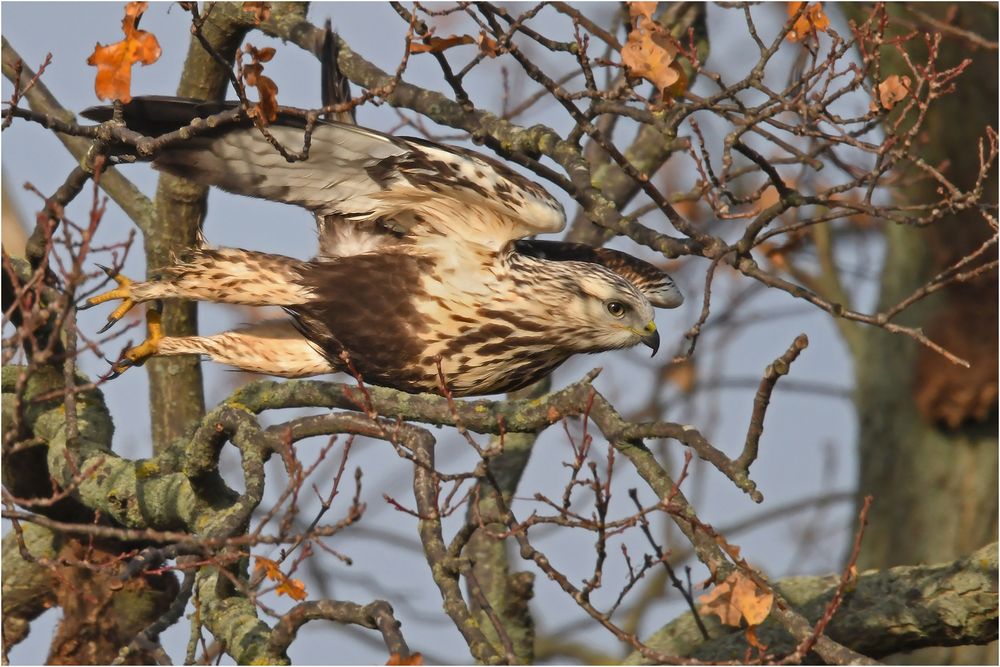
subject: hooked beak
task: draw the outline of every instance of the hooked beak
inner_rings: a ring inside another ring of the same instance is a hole
[[[652,353],[651,356],[654,356],[658,350],[660,343],[660,336],[653,321],[650,321],[645,327],[641,335],[641,340],[643,344],[652,349]]]

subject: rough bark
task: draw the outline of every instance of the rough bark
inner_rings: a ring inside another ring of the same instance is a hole
[[[154,449],[158,451],[189,431],[204,415],[205,409],[200,359],[192,355],[152,359],[148,365],[152,430]],[[207,207],[208,187],[163,173],[159,180],[155,201],[158,220],[170,222],[155,226],[144,235],[148,277],[170,263],[174,254],[185,248],[197,245]],[[215,60],[196,38],[192,37],[181,80],[177,89],[178,96],[210,100],[224,100],[229,84],[229,72]],[[203,35],[212,48],[232,66],[236,52],[252,23],[251,16],[236,3],[213,3],[204,8]],[[172,300],[164,304],[163,323],[166,334],[178,336],[197,335],[197,303]]]
[[[935,562],[964,555],[997,537],[997,281],[993,271],[977,282],[952,286],[903,315],[906,323],[924,327],[930,336],[972,363],[972,369],[962,369],[908,341],[868,326],[859,331],[861,344],[856,357],[856,403],[859,419],[859,496],[876,495],[859,565],[863,567],[890,567],[898,564]],[[979,164],[975,148],[987,125],[997,126],[997,65],[995,52],[971,49],[967,43],[945,35],[941,45],[941,68],[952,66],[969,56],[974,62],[959,80],[955,90],[930,109],[927,122],[928,140],[921,154],[930,165],[947,165],[946,174],[960,187],[973,181]],[[906,297],[930,277],[979,246],[992,233],[978,211],[973,209],[946,217],[934,226],[921,232],[892,225],[886,231],[887,253],[881,281],[880,307]],[[954,24],[996,41],[996,8],[960,3]],[[914,662],[996,662],[996,646],[984,652],[978,649],[913,656]],[[922,6],[927,12],[943,19],[951,4]],[[914,200],[923,198],[926,181],[902,194]],[[997,202],[995,172],[985,202]],[[912,17],[907,8],[895,7],[895,13]]]
[[[98,391],[80,394],[81,437],[69,444],[58,400],[38,405],[31,424],[41,444],[31,449],[42,457],[26,467],[51,475],[66,488],[73,480],[64,455],[70,451],[78,464],[98,466],[93,480],[86,480],[71,494],[75,509],[97,510],[123,527],[186,530],[200,538],[223,537],[245,530],[245,523],[263,493],[263,460],[270,450],[253,418],[255,396],[261,404],[283,392],[283,408],[295,403],[295,390],[322,392],[322,383],[286,383],[270,391],[271,383],[259,383],[205,417],[200,374],[196,360],[159,360],[150,363],[150,376],[155,458],[139,462],[125,461],[112,454],[110,423]],[[869,575],[861,580],[837,622],[846,644],[871,656],[925,645],[982,641],[996,636],[996,546],[987,554],[978,553],[964,564]],[[889,410],[875,416],[864,436],[871,453],[883,438],[896,439],[892,445],[922,443],[925,430],[946,434],[944,452],[889,449],[894,457],[908,458],[896,478],[871,477],[882,488],[893,488],[904,480],[922,479],[921,494],[942,481],[938,470],[928,479],[925,457],[972,460],[969,469],[996,486],[995,443],[995,391],[990,399],[988,376],[971,382],[986,387],[958,403],[959,426],[982,419],[984,396],[988,420],[963,437],[992,444],[994,465],[984,466],[936,422],[953,423],[956,401],[949,400],[952,386],[924,355],[873,329],[864,332],[861,374],[882,363],[875,378],[859,379],[858,404],[890,396]],[[481,646],[475,657],[489,663],[506,652],[525,662],[531,661],[532,625],[527,610],[531,582],[528,573],[511,574],[504,545],[484,534],[473,534],[464,552],[434,561],[443,569],[434,575],[447,585],[458,616],[472,610],[469,624]],[[35,595],[14,595],[24,603],[12,616],[11,637],[15,637],[40,606],[56,598],[73,620],[60,629],[51,660],[104,662],[111,648],[121,645],[159,615],[120,606],[106,595],[109,581],[83,573],[79,581],[96,603],[84,608],[79,597],[62,599],[50,586],[41,586]],[[275,642],[270,628],[257,618],[254,606],[217,567],[203,567],[194,586],[202,621],[239,662],[284,662],[283,644]],[[181,180],[164,178],[157,194],[155,216],[148,214],[142,223],[150,272],[169,261],[172,252],[195,243],[204,214],[205,191]],[[581,155],[542,125],[522,130],[484,112],[469,113],[445,99],[436,110],[439,115],[456,114],[448,123],[468,129],[506,152],[534,148],[565,166],[578,164]],[[940,257],[928,259],[927,247],[941,247],[906,230],[891,228],[885,290],[887,302],[913,280],[921,284]],[[937,302],[929,301],[925,311],[930,331],[941,321],[954,325],[940,333],[969,357],[973,355],[960,346],[971,341],[973,350],[985,349],[963,317],[982,315],[975,298],[947,291]],[[986,540],[978,540],[980,499],[964,485],[950,492],[972,500],[933,519],[934,534],[921,539],[946,543],[962,541],[964,554]],[[641,443],[642,434],[630,434],[620,416],[605,409],[604,421],[619,436],[614,443],[662,497],[671,492],[672,482]],[[194,41],[179,94],[205,98],[219,97],[226,87],[225,71]],[[205,37],[228,58],[241,39],[251,17],[237,5],[218,5],[206,10]],[[513,494],[534,438],[530,432],[549,423],[535,415],[535,421],[507,438],[507,454],[491,468],[503,496]],[[607,222],[634,193],[634,185],[607,167],[607,173],[590,168],[581,187],[594,188],[597,205],[591,213]],[[239,498],[215,477],[218,450],[229,439],[241,450],[248,492]],[[819,615],[832,582],[818,579],[786,583],[789,601]],[[671,152],[669,140],[658,145],[641,136],[630,156],[651,173]],[[194,333],[196,326],[194,307],[167,308],[165,322],[168,334]],[[390,99],[395,103],[430,108],[431,93],[400,84]],[[386,77],[345,48],[342,57],[355,78],[371,82]],[[466,566],[460,555],[472,562],[470,583],[486,603],[465,605],[458,587],[458,573]],[[486,489],[478,508],[487,523],[502,529],[496,498]],[[407,407],[420,406],[423,398],[373,391],[377,400],[386,395],[402,417]],[[881,623],[891,616],[904,629],[893,641],[870,646],[861,640],[890,633]],[[102,612],[112,608],[135,625],[119,637]],[[774,647],[793,646],[786,631],[763,629],[762,637]],[[531,406],[507,404],[513,429],[531,417]],[[706,560],[718,564],[722,559],[715,544],[705,539],[694,541]],[[424,521],[428,542],[444,553],[439,522]],[[275,10],[274,22],[279,28],[286,17],[304,18],[304,7],[297,5]],[[33,381],[56,389],[63,378],[40,373]],[[156,593],[169,603],[177,589],[172,578]],[[281,35],[309,42],[302,22]],[[430,414],[444,414],[441,423],[451,423],[451,410],[438,400]],[[60,553],[81,559],[81,542],[74,540]],[[847,614],[852,605],[887,610],[877,614]],[[664,254],[676,254],[681,244],[675,239],[665,239]],[[943,482],[969,483],[962,475],[947,471]],[[870,470],[896,475],[894,466],[879,467],[875,460]],[[729,639],[728,654],[746,648],[736,639]],[[913,609],[912,588],[921,590],[921,604]],[[986,532],[995,536],[995,503]],[[737,483],[750,494],[754,489],[748,478]],[[899,387],[886,386],[902,378],[917,378]],[[245,563],[231,571],[245,581]],[[155,597],[141,594],[139,601],[148,608]],[[4,544],[5,565],[16,546]],[[343,391],[333,391],[316,405],[343,395]],[[25,576],[38,575],[23,558]],[[430,485],[416,480],[415,491],[427,491]],[[971,383],[959,374],[955,383],[965,388]],[[927,233],[949,229],[947,220]],[[946,233],[939,239],[945,246],[954,235]],[[896,544],[889,542],[888,553],[900,553]],[[928,417],[929,428],[920,427],[920,416]],[[479,426],[485,432],[495,433],[490,424]],[[497,616],[505,631],[492,627]],[[892,532],[889,525],[869,532]],[[995,326],[996,311],[986,318]],[[26,479],[9,484],[16,490]],[[90,634],[75,645],[74,637]],[[5,66],[9,50],[4,43]]]
[[[973,643],[982,644],[996,639],[998,614],[997,597],[997,544],[993,543],[959,560],[930,566],[901,566],[889,569],[864,572],[846,594],[841,607],[827,628],[828,636],[862,654],[876,658],[925,646],[948,646]],[[691,614],[687,613],[658,631],[646,641],[662,652],[709,661],[742,660],[748,647],[744,634],[738,629],[721,625],[714,615],[705,618],[711,637],[710,641],[703,641]],[[816,622],[823,614],[837,587],[839,574],[817,577],[793,577],[776,582],[776,588],[812,622]],[[770,620],[757,629],[757,636],[773,656],[791,653],[797,645],[785,631]],[[626,664],[644,664],[641,656],[633,653]]]
[[[26,553],[22,553],[15,531],[11,531],[3,538],[2,583],[3,648],[5,657],[12,646],[23,640],[30,632],[30,622],[50,608],[56,599],[51,574],[34,559],[41,558],[53,558],[60,547],[63,538],[40,526],[29,525],[24,527],[22,536]]]

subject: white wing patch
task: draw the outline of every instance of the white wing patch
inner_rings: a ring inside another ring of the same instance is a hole
[[[565,225],[565,215],[560,204],[545,189],[494,160],[470,151],[435,144],[421,140],[396,138],[352,125],[324,121],[313,129],[308,160],[288,162],[253,128],[238,128],[192,139],[166,152],[153,163],[158,168],[233,192],[303,206],[321,216],[338,216],[358,222],[387,221],[408,231],[417,243],[439,244],[432,238],[445,236],[451,244],[474,242],[498,250],[513,240],[540,233],[559,232]],[[303,149],[303,129],[273,124],[269,129],[275,139],[294,152]]]
[[[482,206],[494,210],[497,215],[510,218],[518,235],[508,237],[508,241],[539,233],[549,233],[561,231],[566,224],[564,209],[546,190],[498,162],[472,152],[410,141],[417,150],[423,153],[436,168],[441,179],[456,200],[474,206]]]

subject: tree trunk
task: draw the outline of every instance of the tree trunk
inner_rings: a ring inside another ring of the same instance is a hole
[[[991,271],[976,281],[947,287],[904,314],[900,321],[923,327],[930,337],[973,365],[966,370],[912,341],[873,327],[864,329],[856,359],[856,403],[859,419],[859,497],[873,493],[875,499],[858,568],[885,568],[898,565],[937,562],[967,554],[997,538],[997,273]],[[976,146],[988,124],[996,127],[997,67],[995,52],[971,49],[969,42],[947,36],[942,40],[939,69],[956,65],[967,56],[974,62],[958,80],[956,91],[932,104],[925,127],[929,136],[921,156],[961,187],[974,183],[979,166]],[[881,281],[880,310],[889,307],[916,290],[935,274],[980,246],[993,233],[977,208],[951,215],[923,231],[893,225],[886,230],[887,252]],[[961,5],[923,5],[920,10],[993,41],[997,39],[995,6]],[[932,649],[900,659],[920,663],[996,663],[996,643],[989,646]],[[935,196],[933,185],[924,180],[900,195],[916,200]],[[998,200],[994,173],[982,198],[989,204]],[[973,266],[996,259],[996,247],[985,257],[980,257]],[[909,10],[898,7],[891,10],[912,20]]]

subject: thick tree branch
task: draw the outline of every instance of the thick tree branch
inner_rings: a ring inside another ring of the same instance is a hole
[[[380,631],[389,654],[405,659],[411,655],[405,640],[399,630],[400,623],[396,619],[391,605],[383,600],[378,600],[363,606],[355,603],[331,600],[319,600],[301,603],[285,614],[276,625],[271,633],[270,646],[272,653],[283,654],[294,640],[298,631],[305,623],[316,620],[326,620],[343,624],[351,624]]]
[[[927,646],[953,646],[967,644],[985,644],[997,639],[997,594],[998,551],[995,542],[957,561],[927,566],[901,566],[882,571],[872,570],[860,574],[856,584],[845,596],[841,607],[825,631],[828,636],[859,653],[874,658]],[[740,660],[748,647],[739,629],[723,627],[713,615],[707,618],[713,640],[704,643],[690,614],[684,614],[652,635],[646,642],[660,651],[709,661]],[[819,577],[792,577],[775,583],[774,587],[812,623],[821,617],[837,587],[838,574]],[[798,642],[769,620],[756,633],[771,655],[790,653]],[[643,664],[642,656],[634,652],[626,664]]]
[[[154,451],[158,452],[186,433],[205,413],[201,367],[197,357],[154,358],[148,365],[152,432]],[[148,278],[173,261],[174,254],[197,245],[206,209],[208,187],[164,173],[159,179],[155,202],[158,219],[171,222],[148,230],[144,237]],[[215,3],[207,6],[199,30],[207,45],[232,66],[236,51],[254,20],[238,3]],[[208,100],[225,99],[230,72],[221,66],[193,35],[177,92],[179,96]],[[197,303],[172,300],[164,305],[162,318],[164,329],[169,336],[197,335]]]
[[[475,400],[450,403],[446,399],[428,394],[414,395],[379,387],[366,388],[375,410],[380,415],[440,425],[457,425],[457,419],[469,430],[482,433],[497,434],[504,432],[531,433],[571,416],[581,415],[593,401],[591,418],[611,442],[657,438],[676,439],[692,449],[702,458],[710,462],[757,502],[763,498],[745,471],[713,446],[694,427],[666,422],[631,423],[625,420],[590,384],[592,375],[543,399],[504,401]],[[287,407],[319,407],[362,410],[366,399],[354,386],[332,382],[294,381],[285,382],[260,381],[246,384],[227,399],[227,403],[254,412]]]
[[[20,526],[21,536],[16,528],[3,537],[2,579],[3,653],[6,664],[8,651],[28,635],[31,622],[49,608],[55,601],[55,583],[50,569],[39,564],[38,559],[53,559],[59,550],[62,542],[61,536],[43,527],[27,524]],[[24,554],[19,542],[22,538],[24,543]]]

